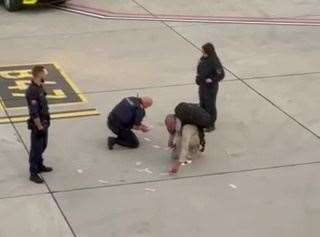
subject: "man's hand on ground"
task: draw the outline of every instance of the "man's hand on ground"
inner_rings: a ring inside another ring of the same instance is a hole
[[[174,175],[178,173],[179,169],[182,164],[180,161],[177,161],[173,166],[170,171],[170,173],[169,171],[170,175]]]

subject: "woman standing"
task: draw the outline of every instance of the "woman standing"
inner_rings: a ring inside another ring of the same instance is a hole
[[[224,79],[225,75],[223,67],[215,51],[215,49],[212,43],[207,43],[202,46],[202,51],[203,55],[200,59],[197,69],[196,83],[199,85],[199,90],[200,106],[206,110],[212,117],[213,122],[211,126],[205,131],[209,132],[215,130],[215,122],[217,118],[216,99],[219,87],[219,82]]]

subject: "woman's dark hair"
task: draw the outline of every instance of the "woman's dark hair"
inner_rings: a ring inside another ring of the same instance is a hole
[[[212,43],[207,43],[203,45],[202,48],[205,53],[209,56],[211,56],[215,55],[215,49]]]

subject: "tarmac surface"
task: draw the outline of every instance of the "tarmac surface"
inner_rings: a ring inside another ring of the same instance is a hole
[[[74,117],[54,120],[50,131],[49,146],[45,154],[46,164],[54,167],[54,172],[44,175],[46,183],[41,186],[28,181],[28,154],[30,135],[25,123],[14,123],[15,109],[1,107],[0,115],[9,121],[0,125],[0,237],[112,237],[214,236],[233,237],[318,237],[320,233],[320,109],[320,6],[318,0],[292,1],[234,0],[224,1],[202,0],[147,1],[143,0],[70,0],[66,6],[33,8],[10,14],[0,7],[0,68],[15,65],[58,64],[67,76],[79,89],[75,91],[86,98],[87,106],[98,111],[99,115]],[[218,100],[218,119],[216,131],[207,135],[207,151],[191,164],[183,167],[177,176],[169,176],[168,171],[173,162],[166,147],[167,136],[163,121],[166,114],[171,113],[177,103],[183,101],[198,102],[197,87],[194,82],[196,64],[201,54],[198,48],[207,41],[213,42],[226,71],[226,78],[220,85]],[[156,103],[147,113],[146,122],[154,127],[148,134],[138,133],[142,147],[135,150],[118,149],[111,151],[106,149],[107,136],[111,134],[106,127],[106,115],[122,97],[138,95],[151,95]],[[67,104],[59,108],[69,112]]]

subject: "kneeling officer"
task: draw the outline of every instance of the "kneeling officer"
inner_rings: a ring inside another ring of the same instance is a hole
[[[137,130],[148,133],[149,129],[146,125],[142,124],[142,121],[145,116],[145,110],[153,105],[153,100],[149,97],[141,97],[143,98],[135,97],[127,97],[122,100],[109,114],[107,124],[109,128],[118,137],[108,137],[108,147],[111,151],[115,144],[131,148],[139,148],[139,141],[136,135],[132,131],[132,129]]]

